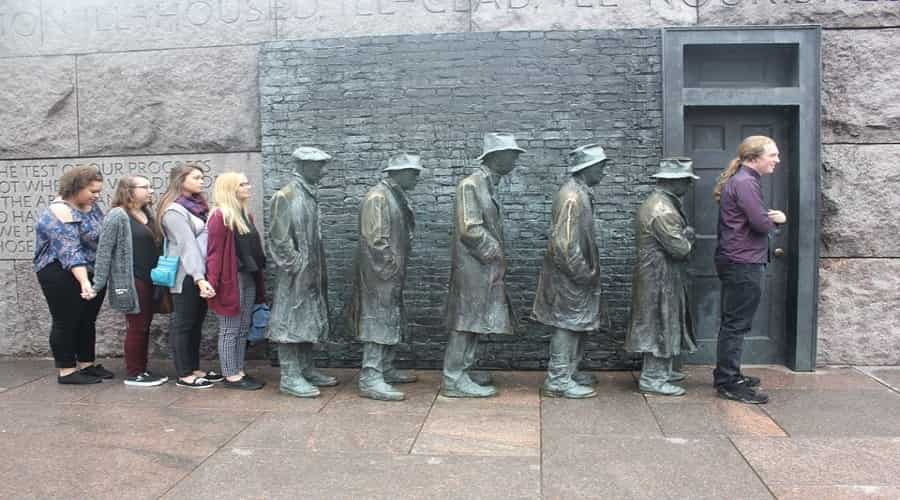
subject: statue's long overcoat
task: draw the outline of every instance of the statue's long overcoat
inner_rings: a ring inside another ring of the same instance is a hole
[[[593,195],[584,181],[573,177],[560,188],[553,203],[550,236],[542,267],[532,311],[533,318],[540,323],[572,331],[588,332],[597,330],[601,323],[601,298],[598,248],[596,244],[593,215]]]
[[[506,262],[503,249],[502,215],[499,202],[496,197],[492,174],[486,167],[482,166],[457,184],[454,227],[451,245],[451,271],[448,301],[448,328],[452,331],[457,331],[481,334],[513,334],[513,317],[505,286]]]
[[[359,241],[354,272],[354,290],[349,312],[349,323],[357,338],[364,342],[372,342],[384,345],[394,345],[400,342],[406,329],[406,315],[403,299],[403,290],[415,224],[414,216],[406,196],[399,185],[390,179],[385,179],[368,191],[361,204],[359,219]]]
[[[636,217],[636,240],[637,252],[635,266],[633,271],[631,321],[625,344],[627,350],[633,352],[646,352],[658,357],[669,357],[679,355],[683,350],[694,352],[696,348],[690,307],[687,274],[688,260],[693,248],[693,242],[683,235],[687,224],[679,198],[672,193],[656,188],[639,208]]]
[[[312,343],[324,340],[329,330],[326,265],[319,220],[319,212],[316,190],[298,175],[292,182],[274,194],[271,201],[271,222],[268,233],[270,255],[276,268],[276,280],[273,305],[269,322],[268,337],[271,341],[285,343]]]

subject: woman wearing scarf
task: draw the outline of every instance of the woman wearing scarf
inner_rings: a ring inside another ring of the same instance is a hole
[[[213,382],[220,382],[225,377],[212,371],[199,370],[200,344],[203,322],[207,312],[206,298],[215,297],[215,291],[205,278],[208,205],[203,195],[203,172],[198,166],[188,164],[174,167],[170,173],[169,184],[159,203],[157,219],[168,242],[168,255],[179,257],[179,265],[175,283],[171,290],[173,301],[173,311],[169,329],[169,337],[178,378],[176,386],[190,388],[211,388]]]

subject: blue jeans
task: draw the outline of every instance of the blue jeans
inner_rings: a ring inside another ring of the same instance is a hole
[[[716,267],[721,286],[720,300],[721,308],[721,321],[718,335],[716,367],[713,374],[715,386],[730,385],[741,379],[741,360],[745,335],[751,331],[753,318],[759,305],[761,296],[761,282],[765,264],[716,263]]]

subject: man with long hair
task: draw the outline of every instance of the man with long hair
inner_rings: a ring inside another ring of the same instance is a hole
[[[772,174],[780,161],[778,147],[772,139],[764,136],[749,136],[740,144],[736,157],[720,176],[713,194],[719,203],[718,236],[715,258],[717,273],[721,283],[721,322],[718,334],[717,361],[714,373],[714,383],[721,398],[754,404],[764,404],[769,396],[755,388],[761,384],[758,378],[744,375],[741,371],[741,359],[745,335],[752,330],[752,321],[760,302],[762,277],[769,260],[768,234],[775,226],[787,222],[783,211],[766,209],[759,180],[763,176]]]

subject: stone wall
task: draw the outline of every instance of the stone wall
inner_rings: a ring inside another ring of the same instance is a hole
[[[662,124],[660,37],[658,29],[561,32],[505,32],[377,37],[266,43],[260,52],[262,144],[267,197],[286,183],[292,170],[290,154],[296,144],[314,138],[315,144],[336,155],[319,190],[330,277],[330,303],[339,314],[351,292],[359,199],[378,179],[389,155],[398,151],[419,151],[426,169],[412,197],[418,223],[406,294],[412,331],[411,352],[403,353],[418,366],[439,366],[446,337],[444,308],[450,267],[449,248],[455,185],[476,166],[484,132],[496,130],[515,131],[520,144],[529,151],[520,158],[520,168],[499,188],[506,224],[507,286],[520,321],[516,337],[487,338],[483,362],[495,367],[537,368],[545,361],[549,330],[528,320],[546,243],[553,195],[566,177],[567,153],[577,144],[602,143],[612,161],[609,174],[597,188],[596,226],[602,249],[603,282],[612,328],[593,337],[588,350],[592,366],[621,367],[630,300],[630,277],[633,258],[632,214],[646,194],[661,153],[660,131]],[[335,359],[353,359],[356,353],[347,353],[348,339],[336,331],[329,349]]]
[[[211,172],[237,168],[261,178],[260,103],[256,82],[260,43],[269,41],[391,34],[641,28],[658,28],[662,26],[819,23],[823,25],[823,222],[819,338],[819,361],[827,363],[900,363],[897,307],[900,278],[894,260],[900,257],[891,214],[900,202],[886,185],[897,180],[893,168],[900,153],[900,97],[897,35],[900,30],[900,0],[405,0],[57,0],[5,0],[0,7],[0,137],[0,217],[22,219],[0,223],[0,311],[16,328],[0,339],[0,354],[47,355],[48,321],[29,265],[28,224],[23,222],[52,191],[52,185],[13,185],[10,181],[41,181],[43,170],[34,167],[90,162],[152,170],[163,162],[208,158]],[[449,178],[455,178],[462,162],[477,152],[477,132],[470,130],[463,136],[436,137],[433,144],[453,144],[453,148],[420,147],[435,158],[440,154]],[[562,148],[581,141],[532,126],[510,128],[525,134],[528,141],[570,141],[564,146],[532,146],[534,165],[558,164]],[[121,353],[121,320],[105,311],[99,348],[107,356]],[[520,359],[534,359],[544,347],[537,332],[517,349],[528,350]],[[658,126],[643,131],[644,146],[657,143],[660,131]],[[605,241],[618,235],[609,232],[610,220],[597,222]],[[624,136],[595,136],[604,143],[623,144]],[[386,151],[373,151],[358,160],[377,162]],[[410,146],[427,145],[425,137],[413,136]],[[612,353],[610,344],[596,344],[597,352]],[[610,104],[599,99],[594,110],[605,111]],[[367,163],[358,168],[371,173],[377,165]],[[363,186],[356,186],[346,197],[360,195]],[[416,346],[437,353],[440,345]],[[616,353],[600,356],[615,365]],[[413,304],[431,311],[437,303]],[[334,362],[356,357],[351,350]],[[618,124],[597,128],[605,134]],[[530,189],[515,182],[508,189]],[[647,75],[647,85],[660,85]],[[862,320],[879,317],[877,325]],[[547,184],[559,177],[548,173]],[[513,299],[524,305],[528,296]]]

